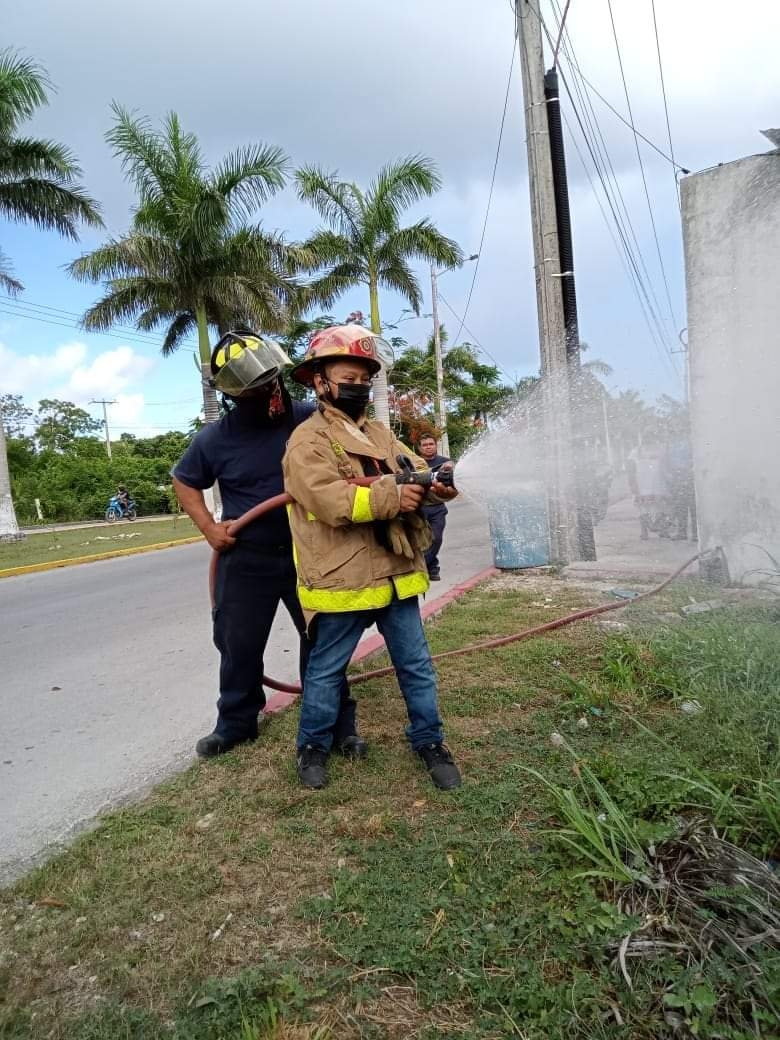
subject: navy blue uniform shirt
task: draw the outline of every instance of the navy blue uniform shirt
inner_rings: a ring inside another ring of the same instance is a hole
[[[447,514],[448,510],[444,503],[428,504],[423,506],[424,515],[428,516],[432,516],[436,514]],[[437,454],[430,459],[425,460],[432,471],[436,473],[441,466],[452,461],[448,458]]]
[[[235,408],[216,423],[210,424],[198,432],[182,458],[173,469],[173,476],[189,487],[205,491],[218,480],[223,504],[222,519],[236,519],[255,505],[283,492],[282,458],[292,429],[309,417],[315,409],[314,405],[292,400],[292,427],[286,419],[279,425],[268,426],[256,423]],[[291,541],[286,510],[280,507],[259,518],[241,532],[240,540],[273,548],[290,547]]]

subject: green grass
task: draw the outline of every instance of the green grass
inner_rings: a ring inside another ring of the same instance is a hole
[[[751,909],[725,869],[690,914],[678,903],[653,916],[648,876],[661,868],[683,874],[678,853],[714,843],[697,818],[717,819],[719,832],[761,860],[777,856],[779,614],[773,607],[732,610],[659,628],[645,606],[619,614],[642,625],[616,638],[590,623],[564,629],[549,638],[443,662],[438,670],[448,738],[467,780],[456,794],[437,793],[403,743],[404,712],[394,682],[377,680],[359,687],[361,727],[372,747],[367,762],[332,761],[330,787],[310,793],[297,785],[292,757],[297,712],[274,718],[257,744],[184,772],[139,805],[112,814],[68,850],[0,896],[0,1037],[4,1040],[164,1040],[300,1040],[515,1036],[535,1040],[665,1040],[674,1037],[771,1038],[780,971],[770,936],[751,944],[747,961],[718,940],[705,956],[695,936],[756,914],[779,912],[767,894]],[[554,614],[538,595],[498,581],[454,604],[430,630],[434,652],[505,634],[584,604],[563,582],[548,578]],[[666,934],[680,938],[679,949],[656,945]],[[695,716],[679,710],[686,699],[701,703]],[[625,979],[619,952],[629,940],[628,954]]]
[[[29,535],[23,540],[0,544],[0,573],[7,568],[73,559],[78,557],[96,555],[118,549],[133,548],[192,537],[200,533],[188,517],[182,516],[163,521],[148,522],[140,521],[131,522],[123,521],[111,525],[101,524],[74,530],[48,531]]]

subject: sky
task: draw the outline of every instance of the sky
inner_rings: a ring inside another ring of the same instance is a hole
[[[441,192],[409,212],[410,221],[426,214],[469,255],[479,250],[513,48],[514,17],[508,0],[397,0],[389,5],[347,0],[224,0],[218,5],[200,0],[69,0],[30,0],[3,10],[3,44],[21,50],[45,67],[58,92],[21,132],[59,140],[74,151],[84,171],[83,183],[103,207],[106,231],[84,230],[79,243],[0,220],[0,241],[26,291],[14,303],[0,296],[0,392],[21,393],[29,405],[46,396],[72,400],[102,419],[98,398],[116,400],[109,410],[112,437],[125,430],[140,436],[188,426],[201,404],[192,344],[166,360],[159,353],[160,338],[120,328],[97,336],[78,329],[78,317],[99,296],[100,286],[77,284],[64,272],[64,264],[128,228],[134,198],[105,139],[113,99],[158,123],[170,109],[198,136],[209,164],[243,144],[263,142],[283,147],[295,167],[314,162],[364,186],[386,161],[421,152],[437,162],[443,181]],[[635,387],[649,397],[682,394],[683,355],[674,353],[686,323],[681,227],[673,166],[640,141],[641,172],[632,132],[594,96],[593,105],[660,312],[664,344],[651,335],[615,241],[605,202],[589,182],[598,183],[577,120],[564,95],[564,114],[574,133],[566,140],[581,332],[588,354],[611,365],[610,388]],[[654,0],[675,159],[693,172],[769,149],[759,130],[780,124],[780,5],[774,0],[754,0],[740,19],[724,0]],[[507,383],[538,371],[538,340],[520,68],[515,61],[495,182],[476,280],[461,339],[476,342]],[[611,0],[634,124],[662,150],[669,152],[651,0]],[[625,117],[628,111],[607,0],[571,0],[566,26],[579,68],[595,88]],[[318,217],[287,188],[263,207],[263,225],[300,240],[318,225]],[[466,307],[474,262],[440,277],[441,317],[453,337]],[[386,293],[381,297],[382,320],[411,343],[425,342],[431,318],[407,319],[404,300]],[[368,308],[367,291],[355,290],[330,309],[337,318]],[[555,36],[555,0],[541,0],[541,17]],[[425,316],[430,310],[430,275],[420,266]]]

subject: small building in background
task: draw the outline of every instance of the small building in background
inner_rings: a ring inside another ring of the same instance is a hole
[[[688,310],[688,335],[692,441],[700,546],[702,551],[722,547],[731,581],[742,584],[780,583],[780,157],[779,150],[742,159],[692,175],[682,181],[682,210]],[[765,133],[777,145],[774,130]]]

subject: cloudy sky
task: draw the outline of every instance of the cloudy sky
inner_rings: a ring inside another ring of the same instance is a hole
[[[75,151],[84,169],[84,183],[101,202],[112,235],[127,229],[132,197],[103,138],[113,98],[157,121],[171,109],[198,135],[210,163],[239,145],[262,140],[283,147],[295,164],[317,162],[363,184],[389,159],[420,152],[435,158],[445,182],[441,194],[421,207],[470,254],[479,248],[513,46],[514,21],[508,0],[397,0],[389,5],[356,0],[136,0],[131,4],[114,0],[30,0],[3,10],[3,40],[44,64],[58,89],[50,104],[25,130],[64,142]],[[0,220],[0,241],[27,290],[16,305],[0,298],[0,391],[22,393],[29,402],[56,395],[87,405],[91,398],[113,398],[112,427],[142,434],[187,424],[198,411],[199,385],[190,348],[164,361],[155,337],[125,334],[86,335],[73,320],[97,297],[97,287],[74,284],[61,268],[80,251],[98,245],[102,235],[86,231],[79,245]],[[780,124],[780,5],[774,0],[753,0],[737,12],[723,0],[655,0],[675,157],[693,172],[769,148],[758,130]],[[477,340],[510,381],[539,369],[520,78],[515,64],[494,195],[464,339]],[[612,386],[635,386],[650,395],[681,392],[681,360],[655,345],[612,236],[574,145],[579,147],[596,179],[572,110],[567,109],[575,140],[567,140],[582,335],[594,356],[613,365]],[[672,306],[667,301],[632,134],[594,95],[593,104],[661,312],[667,347],[678,347],[677,334],[686,324],[679,209],[672,166],[643,143],[640,148]],[[640,131],[668,152],[650,0],[611,0],[633,115]],[[578,64],[586,77],[616,109],[628,114],[606,0],[571,0],[567,25]],[[264,224],[302,238],[317,222],[288,188],[264,208]],[[454,335],[468,295],[474,265],[441,277],[442,317]],[[403,321],[397,330],[413,343],[427,336],[430,320]],[[332,309],[339,317],[368,306],[364,293],[352,292]],[[406,303],[387,294],[381,301],[384,322],[397,321]],[[555,0],[540,0],[544,20],[554,33]],[[426,295],[425,312],[430,308],[427,273],[421,269]]]

